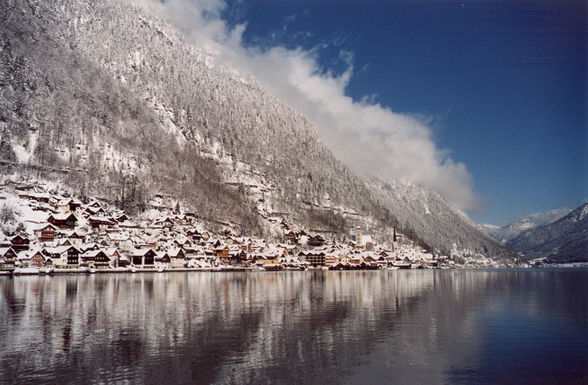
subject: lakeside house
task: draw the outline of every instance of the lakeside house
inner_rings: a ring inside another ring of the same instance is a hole
[[[10,269],[15,267],[15,264],[18,256],[17,255],[16,251],[11,247],[2,247],[4,248],[0,248],[0,267],[6,269]]]
[[[81,255],[82,260],[84,265],[91,268],[106,269],[113,266],[113,262],[110,257],[105,251],[100,249],[95,249],[97,250],[92,250],[88,251]]]
[[[170,249],[168,253],[168,254],[170,258],[170,264],[172,268],[181,268],[185,267],[186,263],[186,258],[184,250],[180,248],[176,248],[178,249]]]
[[[377,244],[371,235],[362,234],[358,231],[350,236],[351,242],[342,237],[340,242],[331,234],[328,240],[323,236],[329,231],[319,230],[296,229],[289,225],[283,216],[267,215],[272,224],[283,231],[280,244],[263,239],[237,235],[226,222],[215,222],[215,226],[220,226],[221,231],[213,233],[197,220],[198,216],[193,213],[179,214],[162,202],[156,205],[160,214],[149,217],[133,217],[107,203],[94,200],[87,204],[75,198],[36,192],[39,187],[32,186],[29,191],[19,191],[17,200],[27,215],[27,230],[0,240],[0,269],[11,270],[18,266],[40,268],[49,266],[54,269],[68,269],[84,267],[104,270],[131,265],[138,268],[159,267],[171,269],[224,267],[252,268],[256,267],[268,270],[317,268],[350,269],[386,268],[400,265],[409,267],[438,268],[440,264],[437,256],[398,240],[388,248]]]
[[[24,251],[19,254],[18,258],[22,267],[39,268],[47,267],[48,257],[44,256],[41,249],[37,248],[36,249]]]
[[[131,256],[131,263],[133,266],[144,267],[153,267],[155,264],[156,253],[153,249],[147,248],[141,248],[139,249],[134,249],[131,253],[130,258]]]
[[[42,249],[43,254],[51,259],[51,264],[58,268],[67,268],[67,269],[79,267],[80,265],[80,258],[81,250],[71,245],[63,245],[65,246],[50,247]]]

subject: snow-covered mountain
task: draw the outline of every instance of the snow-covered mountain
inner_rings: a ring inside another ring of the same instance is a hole
[[[481,224],[477,226],[491,237],[504,244],[519,235],[521,232],[529,230],[552,223],[568,214],[571,210],[567,208],[562,208],[540,213],[532,214],[522,218],[502,227],[488,224]]]
[[[450,207],[440,195],[416,185],[394,181],[389,183],[377,180],[373,180],[368,184],[373,194],[378,198],[381,205],[395,215],[400,224],[404,224],[418,235],[429,241],[433,245],[445,245],[445,251],[454,256],[466,256],[487,255],[495,249],[495,241],[486,236],[480,236],[480,231],[472,221],[463,213]],[[476,239],[475,244],[470,241]]]
[[[542,258],[547,258],[548,262],[569,262],[588,261],[588,203],[586,203],[571,212],[567,215],[552,223],[522,232],[516,237],[508,242],[507,245],[516,251],[522,253],[527,260]]]
[[[280,217],[289,223],[344,236],[357,226],[380,239],[390,239],[394,226],[422,243],[443,253],[511,258],[512,252],[490,239],[434,192],[399,182],[381,183],[367,182],[337,160],[320,140],[315,127],[306,117],[269,93],[253,79],[234,71],[213,66],[207,51],[184,44],[181,34],[143,8],[114,0],[7,0],[0,2],[0,164],[3,174],[17,177],[58,180],[80,197],[88,193],[110,201],[130,211],[141,211],[150,197],[156,194],[171,195],[204,218],[229,222],[241,233],[281,236],[271,224]]]

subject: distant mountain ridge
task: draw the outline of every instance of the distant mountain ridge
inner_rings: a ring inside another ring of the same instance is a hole
[[[588,203],[585,203],[565,216],[552,223],[522,232],[516,237],[507,242],[507,245],[514,250],[523,254],[526,260],[541,258],[546,258],[548,262],[588,262]]]
[[[477,225],[480,229],[496,240],[504,244],[517,236],[524,231],[533,229],[537,227],[549,224],[561,218],[571,212],[571,210],[567,208],[561,208],[541,213],[531,214],[502,227],[493,225],[483,224]]]
[[[232,222],[240,233],[261,233],[279,237],[279,230],[273,224],[278,216],[289,223],[344,236],[357,226],[381,239],[390,239],[393,226],[441,253],[460,255],[483,255],[496,258],[513,258],[513,253],[481,233],[467,218],[451,208],[437,193],[397,181],[373,183],[357,176],[335,158],[320,140],[315,128],[307,118],[267,92],[251,78],[210,65],[209,53],[183,44],[180,34],[142,8],[118,1],[56,0],[48,2],[32,0],[8,0],[0,3],[0,165],[5,173],[15,173],[23,178],[33,177],[58,179],[81,196],[88,192],[112,201],[129,210],[143,210],[147,196],[162,193],[173,196],[204,217]]]

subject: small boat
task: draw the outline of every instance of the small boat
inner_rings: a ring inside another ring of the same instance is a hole
[[[267,264],[263,266],[266,271],[279,271],[283,270],[283,266],[279,264]]]
[[[400,269],[411,269],[411,264],[406,262],[395,262],[394,264],[393,262],[393,267],[396,267]]]

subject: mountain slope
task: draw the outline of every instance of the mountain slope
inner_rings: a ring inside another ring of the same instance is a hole
[[[524,254],[525,259],[548,258],[548,262],[567,262],[588,261],[588,202],[573,211],[564,217],[550,224],[533,229],[525,231],[506,244],[514,250]]]
[[[532,214],[522,218],[502,227],[490,225],[478,225],[479,228],[494,239],[504,244],[517,236],[524,231],[529,230],[552,223],[568,214],[571,210],[566,208],[562,208],[540,213]]]
[[[399,226],[421,242],[446,253],[454,249],[496,257],[512,257],[511,252],[488,239],[432,192],[421,189],[415,198],[413,188],[400,188],[395,196],[388,195],[355,175],[332,155],[319,139],[315,127],[302,115],[268,93],[253,80],[234,72],[212,66],[207,52],[185,45],[177,32],[142,8],[115,1],[59,0],[48,2],[32,0],[9,0],[0,3],[0,22],[2,26],[0,60],[0,163],[6,172],[15,172],[21,177],[58,178],[81,195],[88,191],[132,210],[142,210],[148,197],[156,193],[164,193],[176,197],[202,216],[232,222],[239,231],[279,236],[268,222],[269,217],[279,215],[290,223],[347,235],[352,227],[360,226],[382,240],[389,239],[392,226]],[[435,196],[435,216],[452,213],[438,236],[433,223],[415,206],[400,203]]]
[[[439,194],[427,190],[419,186],[405,183],[395,182],[371,181],[370,186],[373,193],[378,197],[381,204],[396,215],[400,223],[410,228],[417,234],[427,240],[433,245],[444,245],[442,251],[453,256],[498,255],[507,255],[509,251],[505,248],[496,245],[495,241],[481,233],[474,223],[465,215],[451,208]]]

